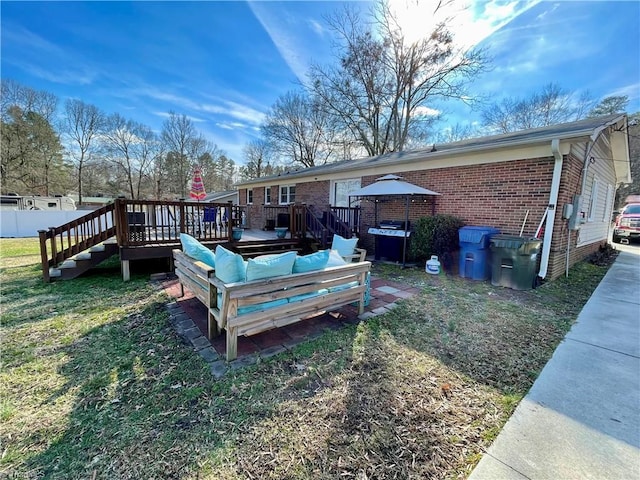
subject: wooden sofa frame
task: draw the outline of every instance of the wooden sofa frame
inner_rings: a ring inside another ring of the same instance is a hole
[[[223,328],[226,332],[226,358],[228,362],[237,358],[237,339],[239,335],[249,336],[273,328],[277,328],[300,321],[314,314],[356,302],[359,314],[364,312],[366,277],[371,268],[371,263],[367,261],[360,261],[341,266],[331,267],[321,270],[253,281],[225,284],[216,277],[214,269],[185,255],[182,251],[175,249],[173,253],[175,272],[180,282],[182,295],[186,286],[208,309],[208,339],[218,336]],[[324,293],[274,307],[249,312],[237,313],[240,307],[249,307],[269,301],[291,298],[298,295],[311,294],[320,290]],[[342,285],[350,284],[347,288],[330,292],[325,290]],[[218,302],[218,293],[222,296],[220,304]],[[358,260],[364,256],[359,253]]]

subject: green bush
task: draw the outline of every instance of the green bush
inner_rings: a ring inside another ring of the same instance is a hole
[[[412,257],[416,260],[427,260],[433,255],[441,256],[459,250],[459,239],[458,230],[464,226],[464,222],[459,218],[449,215],[435,215],[428,217],[423,217],[417,220],[414,225],[414,231],[411,238],[410,250]]]

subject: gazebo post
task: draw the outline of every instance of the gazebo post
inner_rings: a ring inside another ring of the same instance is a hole
[[[409,224],[409,195],[406,195],[405,219],[405,223],[403,243],[403,261],[402,268],[404,269],[405,268],[406,258],[407,236],[409,229],[408,230]]]

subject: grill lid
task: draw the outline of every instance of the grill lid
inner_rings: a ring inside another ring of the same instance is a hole
[[[408,229],[404,226],[406,225],[404,220],[384,220],[379,223],[379,228],[384,229],[402,230],[406,230]]]

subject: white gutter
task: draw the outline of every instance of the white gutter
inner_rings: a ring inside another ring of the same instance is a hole
[[[555,215],[557,210],[556,205],[558,197],[563,161],[563,157],[560,151],[560,140],[556,138],[551,141],[551,150],[555,160],[549,200],[548,205],[542,249],[542,254],[538,276],[544,279],[547,276],[548,264],[555,221]]]

